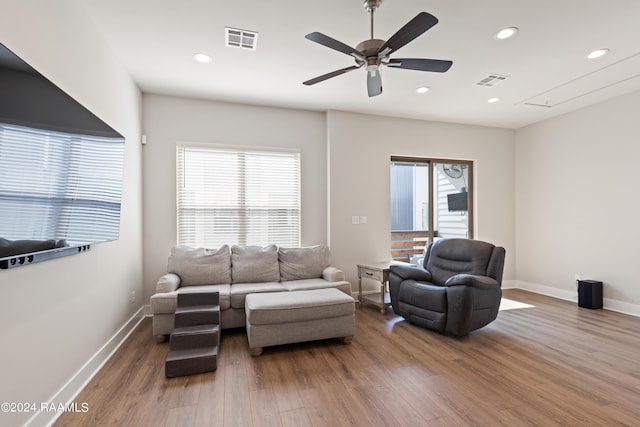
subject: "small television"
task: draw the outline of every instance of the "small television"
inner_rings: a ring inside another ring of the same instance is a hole
[[[464,192],[448,194],[447,196],[448,206],[448,210],[451,212],[464,212],[468,211],[468,194],[466,191]]]
[[[119,234],[124,155],[124,137],[76,101],[7,48],[0,43],[0,269],[6,269],[90,250],[92,244],[119,239]]]

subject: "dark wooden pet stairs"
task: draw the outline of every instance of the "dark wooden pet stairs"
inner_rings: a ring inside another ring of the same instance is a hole
[[[220,340],[220,317],[219,292],[194,292],[192,293],[180,293],[177,297],[177,307],[175,315],[175,326],[170,338],[170,349],[166,359],[165,368],[165,375],[169,378],[210,372],[217,369],[217,357]]]

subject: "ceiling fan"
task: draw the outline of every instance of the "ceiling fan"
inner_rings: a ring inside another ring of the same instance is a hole
[[[382,91],[382,84],[380,72],[381,65],[394,68],[433,72],[445,72],[453,65],[452,61],[444,60],[409,58],[390,58],[389,55],[401,48],[425,32],[438,23],[438,19],[427,12],[421,12],[401,28],[388,40],[374,39],[374,13],[383,0],[365,0],[364,5],[371,18],[371,38],[360,43],[354,48],[321,33],[315,32],[308,34],[305,38],[330,48],[354,57],[356,65],[340,69],[303,82],[304,85],[313,85],[333,77],[364,67],[367,71],[367,88],[369,97],[380,95]]]

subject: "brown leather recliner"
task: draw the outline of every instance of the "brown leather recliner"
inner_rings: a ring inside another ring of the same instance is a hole
[[[492,322],[497,316],[502,294],[501,287],[505,255],[505,249],[483,241],[466,239],[451,238],[437,240],[426,247],[423,267],[404,265],[391,265],[389,277],[389,288],[392,308],[395,313],[402,316],[411,323],[440,332],[458,336],[463,336]]]

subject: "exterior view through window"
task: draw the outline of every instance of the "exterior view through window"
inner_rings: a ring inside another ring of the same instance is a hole
[[[392,156],[390,164],[391,254],[393,260],[417,263],[421,262],[422,254],[427,243],[439,238],[452,237],[473,238],[473,205],[472,201],[473,189],[473,162],[467,161],[440,159],[409,158]]]

